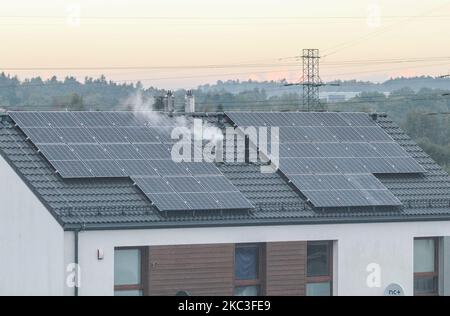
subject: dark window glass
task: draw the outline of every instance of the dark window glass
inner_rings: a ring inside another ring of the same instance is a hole
[[[414,295],[438,295],[438,286],[439,270],[438,266],[439,258],[439,238],[418,238],[414,240]]]
[[[250,247],[242,247],[237,247],[235,251],[235,280],[251,280],[258,279],[259,271],[258,272],[259,258],[259,247],[254,246]]]
[[[326,276],[330,275],[330,260],[329,256],[330,252],[329,250],[330,244],[327,242],[308,242],[307,249],[307,276],[309,277],[322,276]]]
[[[258,296],[259,294],[259,286],[253,285],[249,286],[244,286],[236,287],[235,290],[235,296]]]
[[[437,288],[438,281],[437,283],[437,277],[416,277],[414,280],[414,286],[415,294],[424,294],[437,293],[438,289]]]

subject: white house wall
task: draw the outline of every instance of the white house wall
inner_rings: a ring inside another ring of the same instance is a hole
[[[64,284],[63,256],[64,250],[64,233],[62,228],[33,193],[0,155],[0,295],[62,295]]]
[[[235,227],[135,230],[81,232],[79,236],[80,246],[81,286],[80,295],[113,295],[114,247],[164,245],[262,242],[291,241],[335,240],[335,295],[383,295],[384,289],[391,283],[398,283],[404,288],[406,295],[413,295],[413,237],[440,236],[438,237],[450,236],[450,222],[411,222],[404,223],[349,224],[329,225]],[[371,281],[368,286],[367,280],[371,272],[376,272],[378,266],[380,270],[380,284]],[[104,260],[97,260],[97,249],[104,251]],[[368,267],[376,270],[367,271]],[[445,253],[447,258],[450,253]]]

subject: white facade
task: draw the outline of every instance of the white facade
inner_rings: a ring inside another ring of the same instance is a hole
[[[79,236],[81,276],[82,282],[79,295],[113,295],[114,247],[164,245],[265,242],[331,240],[335,241],[334,254],[334,295],[383,295],[385,288],[392,283],[400,284],[404,289],[406,295],[413,295],[413,241],[415,237],[450,237],[450,221],[444,222],[377,223],[368,224],[309,225],[305,226],[265,226],[243,227],[167,229],[103,231],[81,232]],[[374,275],[367,268],[380,267],[380,285],[376,284],[376,280],[368,283],[367,279]],[[444,254],[445,262],[442,266],[450,266],[450,252],[446,251]],[[104,260],[97,260],[97,249],[103,250]],[[68,257],[65,262],[69,262],[73,259]]]
[[[79,295],[113,295],[114,280],[114,247],[135,246],[233,243],[330,240],[334,240],[334,295],[383,295],[386,286],[392,283],[400,284],[404,289],[406,295],[413,295],[413,241],[415,237],[447,237],[442,248],[441,267],[441,294],[450,294],[450,221],[430,222],[420,222],[318,225],[304,225],[197,228],[94,231],[83,231],[79,233],[79,262],[81,270]],[[74,295],[74,289],[66,286],[66,278],[70,277],[70,272],[66,271],[67,266],[75,261],[75,240],[73,232],[65,232],[44,206],[8,164],[0,157],[0,206],[0,295]],[[102,250],[104,257],[102,261],[97,259],[97,250]]]
[[[2,157],[0,157],[0,278],[0,295],[58,295],[63,293],[64,285],[64,233],[62,228],[38,199]]]

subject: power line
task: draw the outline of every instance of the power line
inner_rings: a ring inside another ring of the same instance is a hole
[[[397,22],[382,28],[369,34],[353,40],[336,45],[324,50],[328,52],[323,56],[326,57],[333,55],[342,50],[356,45],[363,41],[383,34],[390,31],[397,26],[406,24],[420,17],[430,16],[431,13],[437,10],[443,9],[443,8],[449,6],[448,0],[445,4],[428,10],[417,16],[411,16],[402,21],[397,21]]]

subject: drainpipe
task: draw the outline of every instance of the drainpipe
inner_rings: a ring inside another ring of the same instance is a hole
[[[80,228],[75,230],[74,233],[74,262],[77,270],[76,273],[77,278],[75,283],[74,292],[74,296],[79,296],[78,285],[80,276],[79,273],[80,272],[79,265],[79,232],[83,230],[83,225],[81,225]]]

